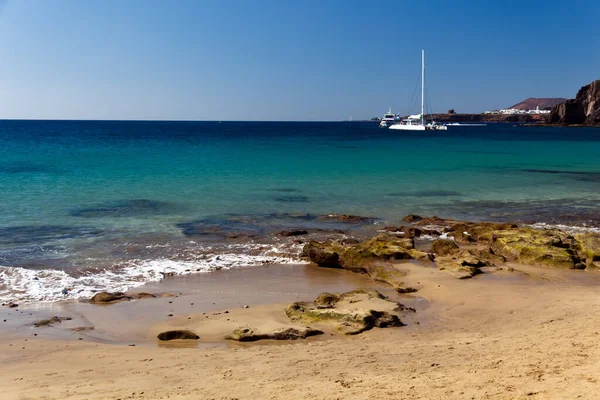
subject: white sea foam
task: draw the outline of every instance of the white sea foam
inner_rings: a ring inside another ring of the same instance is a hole
[[[33,270],[21,268],[0,266],[0,302],[16,301],[21,302],[48,302],[91,297],[95,293],[101,291],[126,291],[132,288],[141,286],[146,283],[161,280],[165,274],[181,275],[214,271],[222,269],[273,264],[306,263],[290,256],[288,252],[273,246],[228,246],[224,250],[246,250],[242,253],[234,252],[224,252],[220,254],[202,254],[191,260],[158,259],[154,260],[135,260],[129,261],[125,264],[117,265],[110,269],[89,273],[74,277],[61,270]],[[248,254],[249,250],[260,255]]]
[[[595,233],[600,233],[600,227],[575,226],[572,226],[560,224],[536,223],[528,226],[539,229],[558,229],[568,233],[584,233],[588,232]]]

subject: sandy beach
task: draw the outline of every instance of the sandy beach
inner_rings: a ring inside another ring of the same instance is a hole
[[[412,263],[403,263],[396,266],[407,273],[406,283],[419,289],[418,296],[397,296],[406,304],[420,305],[405,327],[371,330],[355,336],[325,335],[292,342],[264,341],[248,344],[226,342],[221,339],[223,333],[245,323],[273,326],[285,319],[284,308],[287,302],[300,298],[310,300],[319,291],[341,291],[357,287],[385,288],[359,274],[308,266],[287,266],[281,275],[258,270],[226,271],[232,293],[244,287],[258,297],[254,300],[238,295],[223,296],[224,305],[202,304],[201,292],[216,281],[205,275],[205,285],[196,282],[197,294],[124,302],[108,306],[80,305],[79,313],[95,321],[96,327],[117,342],[116,334],[123,333],[119,345],[76,334],[46,337],[16,327],[12,335],[3,335],[0,379],[5,399],[279,399],[290,398],[335,399],[403,398],[412,399],[550,399],[597,398],[600,385],[597,380],[600,369],[600,302],[596,294],[600,278],[596,272],[550,269],[514,265],[515,271],[502,270],[459,281],[445,272]],[[201,336],[200,341],[182,345],[158,345],[155,334],[166,328],[189,328]],[[155,315],[144,324],[105,320],[107,313],[124,316],[135,322],[137,317]],[[271,293],[272,301],[265,300],[266,293]],[[163,314],[174,309],[172,318]],[[128,347],[127,340],[138,343]],[[192,301],[197,310],[189,309]]]

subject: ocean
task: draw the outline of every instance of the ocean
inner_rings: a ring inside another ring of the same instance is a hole
[[[226,268],[268,264],[297,263],[304,236],[277,236],[281,230],[307,229],[311,238],[359,236],[374,232],[381,226],[398,224],[407,213],[473,220],[512,221],[530,224],[564,225],[584,229],[600,228],[600,129],[582,128],[516,127],[510,124],[489,124],[485,127],[450,127],[448,131],[403,132],[380,129],[374,122],[222,122],[24,121],[0,120],[0,301],[52,301],[88,297],[98,290],[124,290],[161,279],[165,274],[197,273]],[[371,217],[359,223],[327,218],[332,213]]]

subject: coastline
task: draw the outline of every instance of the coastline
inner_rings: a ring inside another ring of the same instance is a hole
[[[170,398],[381,398],[386,399],[475,398],[490,399],[591,397],[597,392],[600,352],[599,336],[600,308],[596,295],[600,277],[596,270],[574,270],[507,261],[500,267],[485,267],[470,279],[458,279],[454,273],[418,261],[396,260],[390,264],[401,275],[403,287],[413,287],[417,292],[401,294],[368,274],[310,265],[274,265],[164,278],[163,282],[150,284],[136,290],[164,296],[100,305],[78,302],[56,303],[48,307],[2,308],[3,318],[9,311],[13,320],[4,325],[0,341],[5,357],[0,368],[0,383],[9,389],[5,398],[142,398],[147,399]],[[302,324],[290,323],[284,310],[293,301],[310,301],[323,292],[343,292],[356,289],[377,290],[390,299],[416,310],[400,316],[405,327],[375,328],[354,336],[341,335],[323,325],[325,334],[295,341],[262,340],[255,343],[241,343],[225,340],[223,335],[241,325],[266,330]],[[201,337],[196,341],[159,342],[155,335],[169,329],[189,329]],[[32,321],[52,314],[74,318],[51,327],[32,328]],[[469,224],[471,232],[490,226],[500,230],[508,224]],[[427,243],[416,247],[425,251]],[[94,329],[70,330],[79,327]]]

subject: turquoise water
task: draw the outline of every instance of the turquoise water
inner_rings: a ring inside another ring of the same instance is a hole
[[[376,224],[397,223],[402,216],[411,213],[457,218],[519,221],[592,226],[600,226],[600,130],[579,128],[520,128],[504,124],[491,124],[486,127],[451,127],[445,132],[405,133],[379,129],[375,123],[141,122],[0,121],[0,265],[9,268],[65,271],[69,278],[107,269],[157,261],[190,262],[219,253],[214,246],[230,246],[231,252],[251,254],[247,245],[273,244],[272,233],[282,228],[340,228],[340,224],[326,223],[312,217],[322,214],[341,213],[377,217]],[[227,235],[240,231],[255,237],[233,243]],[[311,214],[300,219],[296,213]],[[253,247],[254,256],[261,252]]]

